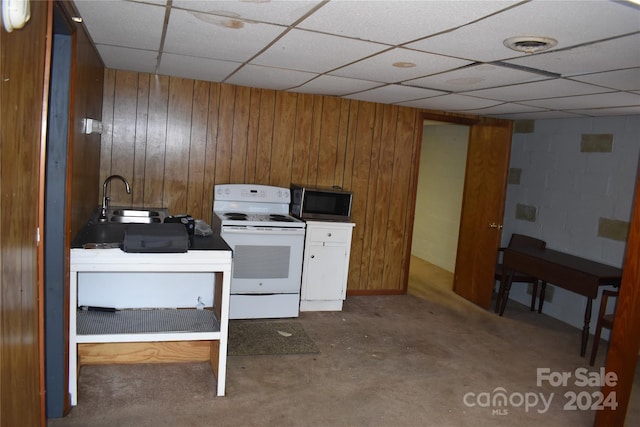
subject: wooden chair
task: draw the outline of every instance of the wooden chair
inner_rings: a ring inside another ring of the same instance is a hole
[[[495,307],[495,312],[502,316],[506,307],[508,299],[508,290],[504,289],[502,285],[503,271],[503,267],[499,258],[495,271],[495,279],[501,283],[497,297]],[[546,242],[542,240],[528,236],[514,233],[511,238],[507,247],[511,248],[532,247],[542,249],[546,248]],[[538,288],[538,279],[529,275],[513,271],[512,283],[530,283],[533,285],[530,310],[534,312]],[[547,283],[543,281],[538,308],[538,312],[541,313]],[[499,256],[506,248],[503,247],[499,249]]]
[[[605,327],[609,329],[613,328],[615,314],[615,310],[611,313],[606,313],[607,306],[609,297],[618,297],[618,291],[606,289],[602,291],[600,307],[596,327],[590,361],[590,366],[594,365],[600,340],[602,328]]]

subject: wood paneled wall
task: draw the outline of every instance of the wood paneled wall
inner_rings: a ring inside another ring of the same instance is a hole
[[[100,119],[102,115],[102,94],[104,83],[104,66],[90,40],[82,27],[78,26],[75,33],[74,52],[72,72],[72,91],[70,95],[71,101],[69,149],[69,177],[67,185],[67,192],[72,197],[67,200],[69,236],[70,241],[85,224],[95,206],[95,200],[101,187],[99,180],[100,156],[100,144],[101,138],[99,134],[93,134],[87,135],[82,132],[82,118],[89,118]]]
[[[51,4],[47,2],[31,2],[31,19],[23,28],[9,33],[0,28],[0,291],[0,426],[44,426],[44,369],[42,349],[42,288],[38,271],[38,260],[41,253],[36,237],[42,213],[41,184],[44,170],[41,160],[44,155],[46,125],[49,59],[51,48]]]
[[[251,88],[178,78],[106,69],[104,78],[103,131],[99,177],[103,180],[110,174],[119,174],[129,179],[133,194],[127,195],[120,181],[112,181],[110,192],[112,206],[167,207],[172,214],[187,213],[210,222],[211,218],[214,185],[226,183],[253,183],[288,187],[291,182],[314,186],[339,186],[354,193],[352,218],[356,225],[353,238],[348,288],[349,293],[404,293],[407,261],[409,257],[417,165],[422,119],[421,110],[330,97]]]

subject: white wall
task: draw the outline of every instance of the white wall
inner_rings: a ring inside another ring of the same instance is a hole
[[[416,203],[416,211],[412,244],[412,255],[416,256],[451,272],[455,270],[455,265],[460,219],[468,140],[468,126],[446,124],[438,125],[426,124],[423,129],[423,135]]]
[[[544,239],[547,243],[547,247],[615,266],[622,267],[626,243],[597,236],[599,217],[629,221],[632,207],[640,147],[640,116],[540,120],[535,122],[535,132],[526,134],[513,134],[510,168],[522,168],[520,185],[508,185],[502,241],[503,245],[507,244],[512,233],[521,233]],[[586,298],[556,287],[553,302],[545,302],[543,312],[582,329]],[[582,133],[587,134],[614,134],[613,150],[609,153],[584,153],[580,151]],[[537,206],[537,217],[535,222],[515,219],[515,208],[518,203]],[[526,293],[526,285],[514,284],[510,297],[528,305],[530,298]],[[593,332],[600,298],[594,301],[591,327]]]

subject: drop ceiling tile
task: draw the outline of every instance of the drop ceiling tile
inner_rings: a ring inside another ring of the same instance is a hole
[[[640,68],[633,68],[629,69],[590,74],[572,77],[572,80],[575,80],[598,85],[613,89],[627,91],[640,90]]]
[[[246,65],[224,82],[231,84],[277,90],[283,90],[300,85],[314,78],[318,74],[280,68],[252,65]]]
[[[442,94],[442,92],[418,88],[414,88],[398,85],[389,85],[346,96],[344,97],[346,98],[364,101],[384,103],[388,104],[397,103],[422,98],[437,96]]]
[[[386,46],[374,43],[294,29],[286,34],[264,52],[252,61],[255,65],[264,65],[311,72],[322,73],[355,61],[383,50]]]
[[[240,63],[225,61],[214,60],[210,59],[165,53],[162,56],[158,70],[158,74],[173,76],[206,81],[218,82],[222,81],[241,65]]]
[[[322,95],[343,96],[351,93],[363,91],[371,89],[382,85],[378,82],[375,82],[363,80],[357,80],[348,78],[325,75],[321,75],[316,78],[298,87],[291,89],[292,92],[316,94]]]
[[[297,26],[301,28],[394,45],[401,44],[462,25],[491,14],[516,3],[514,1],[370,1],[337,0],[328,3]]]
[[[593,116],[610,116],[633,115],[640,115],[640,104],[635,106],[622,107],[602,108],[596,109],[572,110],[576,113]]]
[[[285,27],[268,24],[238,21],[231,18],[175,9],[171,10],[164,47],[166,52],[236,62],[244,62],[248,60],[284,31]]]
[[[555,111],[543,110],[545,111],[523,113],[507,114],[496,114],[491,116],[501,118],[512,120],[541,120],[548,119],[571,118],[584,117],[584,115],[569,112],[559,111]]]
[[[402,48],[395,48],[331,72],[332,75],[390,83],[400,82],[418,77],[450,70],[470,64],[471,62],[445,56],[430,54]],[[413,63],[415,67],[399,67],[392,65],[398,63]]]
[[[465,92],[463,94],[474,96],[510,102],[522,101],[526,100],[581,95],[606,92],[610,90],[596,86],[564,79],[550,79],[542,81],[526,83],[514,86],[508,86]]]
[[[173,8],[179,8],[219,15],[241,20],[251,20],[289,26],[298,20],[307,13],[320,2],[319,0],[289,1],[231,1],[227,0],[217,1],[207,0],[203,1],[181,0],[173,0]]]
[[[523,113],[527,113],[547,111],[546,109],[538,107],[531,106],[512,103],[500,103],[502,104],[495,105],[488,107],[477,109],[467,111],[472,114],[487,115],[508,114]]]
[[[425,51],[488,62],[522,56],[526,54],[513,51],[503,45],[503,41],[507,38],[517,36],[543,36],[555,38],[559,43],[553,49],[559,49],[633,32],[638,30],[638,15],[625,5],[607,1],[590,1],[588,7],[582,7],[579,1],[554,1],[534,0],[497,14],[468,26],[407,45],[409,47]]]
[[[498,86],[517,84],[545,79],[549,78],[538,74],[499,66],[490,64],[479,64],[473,66],[404,82],[408,85],[455,92],[459,92],[486,88]]]
[[[166,8],[158,5],[138,3],[123,1],[81,1],[75,0],[75,4],[83,20],[85,26],[96,44],[100,44],[145,49],[159,49],[161,40],[164,18]]]
[[[604,108],[626,106],[636,106],[640,105],[640,96],[625,92],[611,92],[588,95],[568,97],[562,97],[546,99],[542,99],[527,101],[526,104],[529,105],[552,109],[561,109],[574,110],[592,108]]]
[[[474,109],[486,108],[498,105],[502,102],[497,101],[455,94],[446,95],[430,98],[398,103],[400,105],[411,107],[447,111],[456,111]]]
[[[104,63],[107,68],[149,73],[154,73],[156,68],[158,51],[144,50],[127,48],[107,45],[96,45],[98,52]]]
[[[566,76],[635,67],[640,67],[640,34],[628,36],[574,48],[565,51],[544,53],[511,60],[505,62],[549,71]],[[640,19],[636,13],[637,24],[640,31]]]
[[[168,2],[167,0],[134,0],[140,3],[146,3],[163,6],[166,6]]]

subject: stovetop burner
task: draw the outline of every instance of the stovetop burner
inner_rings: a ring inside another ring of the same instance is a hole
[[[280,214],[270,214],[268,218],[274,221],[289,222],[294,222],[294,219],[288,216]]]
[[[229,213],[224,213],[225,218],[232,220],[247,220],[248,216],[247,214],[238,212],[227,212]]]

